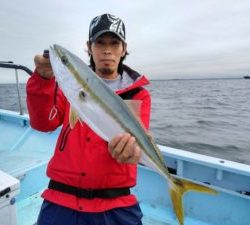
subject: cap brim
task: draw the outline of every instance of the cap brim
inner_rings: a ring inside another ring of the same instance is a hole
[[[90,38],[90,41],[95,42],[97,38],[104,34],[105,33],[111,33],[116,35],[122,42],[126,43],[125,39],[118,33],[113,31],[107,30],[103,30],[98,32],[94,35],[94,36]]]

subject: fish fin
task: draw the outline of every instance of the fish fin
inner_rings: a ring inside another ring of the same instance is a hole
[[[207,193],[212,194],[217,194],[217,191],[211,188],[204,185],[194,183],[190,181],[178,178],[172,177],[172,181],[170,185],[170,195],[171,197],[174,210],[180,225],[184,225],[184,214],[183,209],[182,198],[185,193],[189,191],[195,191]]]
[[[70,106],[69,119],[70,128],[73,129],[79,119],[79,117],[75,110],[71,107]]]

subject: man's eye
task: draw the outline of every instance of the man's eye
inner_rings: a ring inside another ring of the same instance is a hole
[[[96,43],[99,44],[103,44],[103,41],[99,40],[97,40]]]
[[[119,41],[114,41],[110,44],[115,45],[119,45]]]

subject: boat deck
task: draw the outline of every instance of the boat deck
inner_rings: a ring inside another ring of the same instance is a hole
[[[143,224],[144,225],[178,225],[178,224],[171,210],[163,206],[151,204],[149,203],[140,203],[141,208],[144,213],[143,220],[142,218]],[[36,224],[37,215],[38,215],[42,201],[41,196],[40,198],[41,193],[39,192],[25,199],[18,202],[16,208],[17,206],[17,213],[18,211],[17,217],[18,225],[32,225]],[[190,217],[186,217],[185,220],[185,225],[211,225],[209,224]]]
[[[185,215],[185,225],[250,225],[249,213],[250,211],[250,198],[248,194],[241,194],[241,191],[249,192],[250,182],[250,167],[233,164],[223,161],[223,165],[219,165],[221,160],[215,159],[206,159],[206,157],[193,154],[189,155],[183,151],[168,149],[161,147],[168,164],[172,168],[172,172],[178,176],[184,177],[213,185],[219,191],[219,195],[210,195],[193,192],[188,193],[184,196],[183,200]],[[57,131],[50,133],[44,133],[38,132],[30,128],[29,121],[27,116],[21,116],[16,113],[0,110],[0,170],[4,171],[20,180],[20,194],[16,197],[17,219],[17,225],[35,225],[42,200],[40,196],[42,191],[47,186],[48,180],[46,176],[46,168],[48,161],[53,153],[55,142],[59,133],[60,127]],[[132,190],[137,196],[144,215],[143,220],[143,225],[179,225],[173,212],[171,202],[169,198],[167,183],[160,175],[149,169],[143,166],[139,166],[137,186]]]
[[[18,211],[17,217],[18,225],[32,225],[36,224],[37,215],[38,215],[42,201],[41,197],[40,196],[41,193],[37,193],[23,200],[18,202],[17,207],[17,213]],[[163,208],[161,209],[163,217],[161,218],[155,219],[158,218],[154,216],[154,214],[158,215],[160,209],[155,207],[156,206],[152,206],[145,204],[141,204],[141,207],[143,211],[147,211],[151,213],[151,215],[147,214],[143,218],[143,224],[146,225],[153,225],[151,224],[158,225],[165,225],[176,224],[176,222],[171,222],[167,214]],[[168,218],[167,220],[164,218]]]

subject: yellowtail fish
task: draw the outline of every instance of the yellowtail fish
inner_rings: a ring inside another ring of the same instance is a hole
[[[183,194],[188,191],[193,191],[204,192],[213,194],[218,193],[213,189],[204,185],[194,183],[190,181],[175,177],[170,174],[164,159],[159,149],[152,138],[146,133],[144,128],[131,110],[118,95],[117,95],[105,84],[101,78],[97,75],[78,57],[59,45],[54,45],[50,49],[50,59],[55,77],[61,89],[71,105],[72,111],[70,118],[70,123],[72,128],[79,118],[86,123],[100,136],[105,140],[109,141],[115,136],[122,133],[127,132],[136,138],[138,144],[142,150],[142,163],[152,168],[162,175],[168,181],[169,191],[171,197],[174,210],[180,225],[184,225],[184,216],[182,200]],[[79,116],[71,116],[76,114]]]

